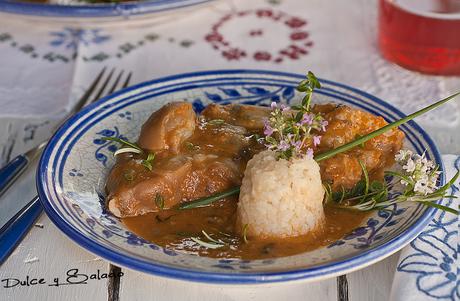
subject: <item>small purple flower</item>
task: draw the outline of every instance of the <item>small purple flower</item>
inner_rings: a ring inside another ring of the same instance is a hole
[[[289,149],[290,145],[284,140],[282,140],[278,146],[278,150],[283,151],[287,151],[285,150]]]
[[[265,128],[264,131],[264,135],[269,136],[271,136],[272,135],[274,131],[273,132],[273,128],[272,128],[269,126]]]
[[[321,124],[322,131],[324,131],[325,133],[326,129],[327,124],[328,126],[328,121],[326,120],[322,120],[320,126]]]
[[[267,120],[264,125],[264,135],[269,136],[271,136],[273,134],[274,130],[271,126]]]
[[[282,112],[285,112],[290,110],[290,107],[285,105],[286,104],[281,104],[280,109],[281,107]]]
[[[303,116],[303,117],[300,123],[302,124],[300,125],[304,125],[306,124],[311,125],[313,122],[313,115],[309,113],[305,113]]]
[[[300,141],[295,141],[297,142],[293,142],[292,145],[296,150],[296,151],[300,151],[302,144],[302,142]]]
[[[306,152],[306,154],[307,158],[312,159],[313,159],[313,149],[309,148],[308,148]]]
[[[276,102],[272,102],[271,105],[271,109],[274,110],[278,108],[276,107],[278,107]]]
[[[319,145],[321,140],[321,136],[315,136],[317,135],[313,136],[313,144],[315,147]]]

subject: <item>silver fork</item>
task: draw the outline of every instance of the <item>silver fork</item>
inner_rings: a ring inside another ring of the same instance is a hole
[[[38,196],[35,196],[27,205],[22,208],[1,227],[0,232],[0,266],[22,239],[30,227],[38,217],[42,210]],[[130,71],[123,80],[124,70],[120,71],[113,82],[114,83],[110,83],[116,71],[114,67],[103,81],[103,78],[107,68],[103,68],[91,85],[72,110],[66,116],[60,124],[61,124],[71,116],[88,104],[94,102],[104,96],[112,93],[119,88],[124,88],[128,86],[132,75]],[[16,157],[4,167],[0,169],[0,196],[17,180],[21,173],[25,171],[32,161],[41,154],[48,141],[44,141],[37,146],[31,149],[25,153]],[[102,79],[102,83],[99,87],[99,85]]]

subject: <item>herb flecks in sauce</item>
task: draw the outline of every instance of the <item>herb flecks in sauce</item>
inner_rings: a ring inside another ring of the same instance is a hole
[[[325,213],[326,217],[323,228],[317,232],[298,237],[285,239],[273,238],[263,239],[249,238],[249,243],[245,243],[241,233],[235,229],[235,215],[237,203],[235,198],[229,198],[212,206],[182,211],[170,210],[164,210],[160,216],[164,214],[175,214],[173,218],[166,220],[162,217],[160,222],[155,217],[159,213],[151,213],[141,216],[123,219],[123,223],[133,232],[147,240],[162,246],[174,249],[181,252],[203,256],[221,258],[259,259],[280,257],[293,255],[312,250],[330,244],[346,235],[359,226],[367,216],[366,212],[351,211],[340,209],[330,206],[325,206]],[[195,237],[204,242],[209,242],[202,232],[203,230],[215,240],[225,242],[225,245],[215,249],[209,249],[190,239]],[[205,219],[209,216],[219,216],[212,225]]]
[[[225,121],[221,119],[213,119],[208,121],[207,122],[207,123],[214,126],[218,126],[221,125],[225,123]]]
[[[135,173],[134,170],[130,169],[128,170],[126,170],[123,174],[124,179],[129,182],[132,182],[133,181],[135,177]]]
[[[244,243],[248,243],[247,235],[247,231],[248,231],[249,224],[245,224],[243,227],[242,232],[242,236]]]
[[[141,163],[144,167],[150,171],[152,171],[153,167],[153,165],[152,165],[155,158],[155,153],[149,153],[147,156],[147,158],[141,161]]]
[[[200,150],[200,146],[194,144],[190,142],[186,142],[185,144],[186,148],[190,151],[196,151]]]
[[[165,209],[164,208],[165,202],[164,198],[160,193],[156,193],[155,198],[154,200],[157,207],[161,210]]]

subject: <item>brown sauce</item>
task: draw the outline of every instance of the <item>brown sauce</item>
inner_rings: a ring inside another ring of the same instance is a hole
[[[242,237],[234,232],[236,205],[237,200],[233,198],[219,202],[216,206],[187,210],[167,210],[157,213],[151,213],[141,216],[122,219],[123,223],[133,232],[147,240],[162,246],[186,253],[209,257],[222,258],[262,259],[289,256],[309,251],[328,245],[344,236],[359,226],[368,214],[366,213],[343,210],[327,206],[325,208],[326,219],[322,229],[306,235],[291,238],[258,240],[247,236],[248,243],[245,243]],[[205,241],[207,240],[202,233],[202,229],[213,238],[223,240],[227,245],[218,249],[208,249],[194,242],[190,237],[197,237]]]

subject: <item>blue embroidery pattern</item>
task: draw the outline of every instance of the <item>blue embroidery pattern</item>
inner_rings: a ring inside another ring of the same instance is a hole
[[[444,212],[438,212],[436,216],[424,231],[409,245],[413,250],[410,255],[401,260],[397,268],[398,271],[417,275],[416,280],[416,285],[417,289],[426,295],[433,298],[443,300],[459,300],[460,296],[460,280],[457,276],[460,272],[460,268],[457,261],[460,248],[458,241],[458,225],[458,216]],[[459,192],[459,187],[454,184],[451,188],[451,194],[453,195]],[[460,155],[454,163],[456,170],[460,170]],[[455,199],[447,199],[444,205],[451,206]]]
[[[60,47],[62,46],[68,49],[76,50],[79,44],[86,46],[93,44],[100,44],[107,41],[111,38],[109,35],[105,35],[101,33],[101,29],[83,29],[66,27],[61,31],[50,32],[50,35],[54,38],[49,44],[54,47]]]

